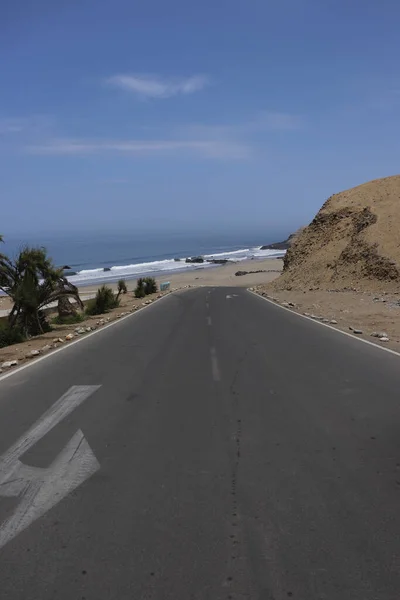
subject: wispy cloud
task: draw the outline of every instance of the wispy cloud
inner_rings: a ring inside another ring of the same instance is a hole
[[[188,153],[205,158],[224,159],[240,159],[247,158],[251,152],[250,147],[244,143],[226,140],[140,140],[91,140],[69,139],[57,139],[41,144],[26,146],[25,150],[31,154],[42,155],[55,155],[86,156],[96,154],[105,154],[116,153],[125,155],[144,156],[162,154],[167,155],[186,154]]]
[[[124,74],[118,74],[106,79],[105,83],[132,93],[143,98],[167,98],[181,94],[186,95],[202,90],[209,82],[208,78],[203,75],[196,75],[186,78],[173,78],[167,79],[156,76],[146,75]]]
[[[13,118],[0,118],[0,135],[4,135],[13,133],[17,133],[21,132],[24,128],[25,124],[23,119]]]
[[[33,116],[21,117],[0,117],[0,135],[5,136],[11,134],[19,134],[23,133],[26,136],[48,133],[52,128],[54,124],[54,118],[49,115],[31,115]]]
[[[252,118],[234,123],[224,124],[208,124],[196,123],[184,126],[184,131],[193,135],[198,136],[248,139],[253,138],[259,134],[264,136],[274,132],[293,132],[305,128],[305,123],[302,117],[298,115],[287,113],[267,110],[260,112]]]
[[[241,160],[249,158],[270,144],[278,132],[284,134],[303,128],[304,124],[300,117],[283,112],[263,111],[251,119],[228,124],[187,124],[173,128],[168,127],[161,137],[155,137],[156,131],[148,128],[143,138],[128,139],[116,138],[107,139],[101,138],[83,138],[45,136],[37,137],[26,141],[23,147],[24,151],[32,155],[84,157],[94,155],[110,156],[115,155],[138,157],[164,156],[179,157],[189,157],[204,159]]]

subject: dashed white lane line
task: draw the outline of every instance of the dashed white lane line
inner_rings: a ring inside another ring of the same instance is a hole
[[[220,373],[217,355],[216,351],[214,347],[211,347],[210,351],[211,361],[211,365],[213,380],[217,382],[221,380]]]
[[[209,304],[206,300],[206,309],[209,309]]]
[[[210,316],[208,316],[207,319],[207,323],[210,327],[212,325],[212,321]]]

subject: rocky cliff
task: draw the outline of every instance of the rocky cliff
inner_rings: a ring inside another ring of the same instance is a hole
[[[276,242],[271,244],[265,245],[260,248],[262,250],[286,250],[291,247],[297,237],[302,230],[302,228],[297,231],[289,236],[286,240],[280,242]]]

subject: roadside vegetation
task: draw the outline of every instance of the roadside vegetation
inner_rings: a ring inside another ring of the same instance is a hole
[[[76,287],[69,282],[63,275],[63,270],[55,267],[45,249],[26,246],[20,250],[17,256],[13,259],[0,252],[0,289],[11,298],[13,305],[6,325],[2,325],[2,341],[17,339],[18,341],[50,331],[51,327],[43,310],[45,306],[53,302],[72,297],[80,307],[83,306]],[[1,236],[0,241],[4,241]]]
[[[128,291],[126,282],[124,279],[120,279],[118,282],[117,289],[117,300],[118,300],[121,294],[126,294]]]
[[[139,278],[137,281],[137,285],[134,292],[136,298],[142,298],[146,296],[157,292],[158,290],[156,280],[152,277],[147,277],[143,278]]]
[[[25,338],[20,330],[16,328],[11,328],[8,323],[0,323],[0,349],[7,346],[25,341]]]
[[[119,294],[116,298],[113,291],[110,287],[104,285],[98,289],[95,297],[87,302],[85,311],[87,315],[97,315],[104,314],[115,308],[119,307]]]
[[[108,285],[103,285],[98,289],[95,297],[83,303],[79,295],[78,288],[67,280],[62,269],[55,267],[45,248],[23,247],[16,257],[12,258],[0,252],[0,289],[13,301],[9,315],[0,319],[0,349],[32,339],[27,350],[18,350],[18,359],[21,351],[27,353],[22,355],[28,358],[37,354],[32,338],[38,338],[36,345],[45,333],[55,332],[46,336],[47,346],[39,346],[39,351],[55,348],[61,343],[103,324],[111,319],[100,319],[95,327],[90,317],[109,313],[120,306],[122,299],[128,292],[127,283],[123,278],[118,281],[116,294]],[[157,292],[157,285],[154,277],[139,278],[134,294],[138,299]],[[59,336],[64,329],[64,340],[51,335]],[[123,301],[122,306],[125,307],[130,299]],[[140,306],[132,306],[130,312]],[[54,306],[54,310],[49,309],[49,304]],[[0,235],[0,244],[3,240]],[[78,327],[74,330],[76,323]]]
[[[62,316],[58,315],[54,317],[51,319],[51,323],[55,325],[67,325],[80,323],[84,321],[85,321],[85,315],[81,313],[76,313],[78,314],[73,314],[66,316]]]

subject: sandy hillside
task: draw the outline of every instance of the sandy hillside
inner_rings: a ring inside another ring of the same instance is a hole
[[[284,261],[284,274],[273,284],[276,289],[290,289],[333,288],[337,289],[350,288],[369,290],[394,290],[399,288],[400,280],[400,175],[375,180],[332,196],[327,200],[309,226],[302,231],[288,251]]]

